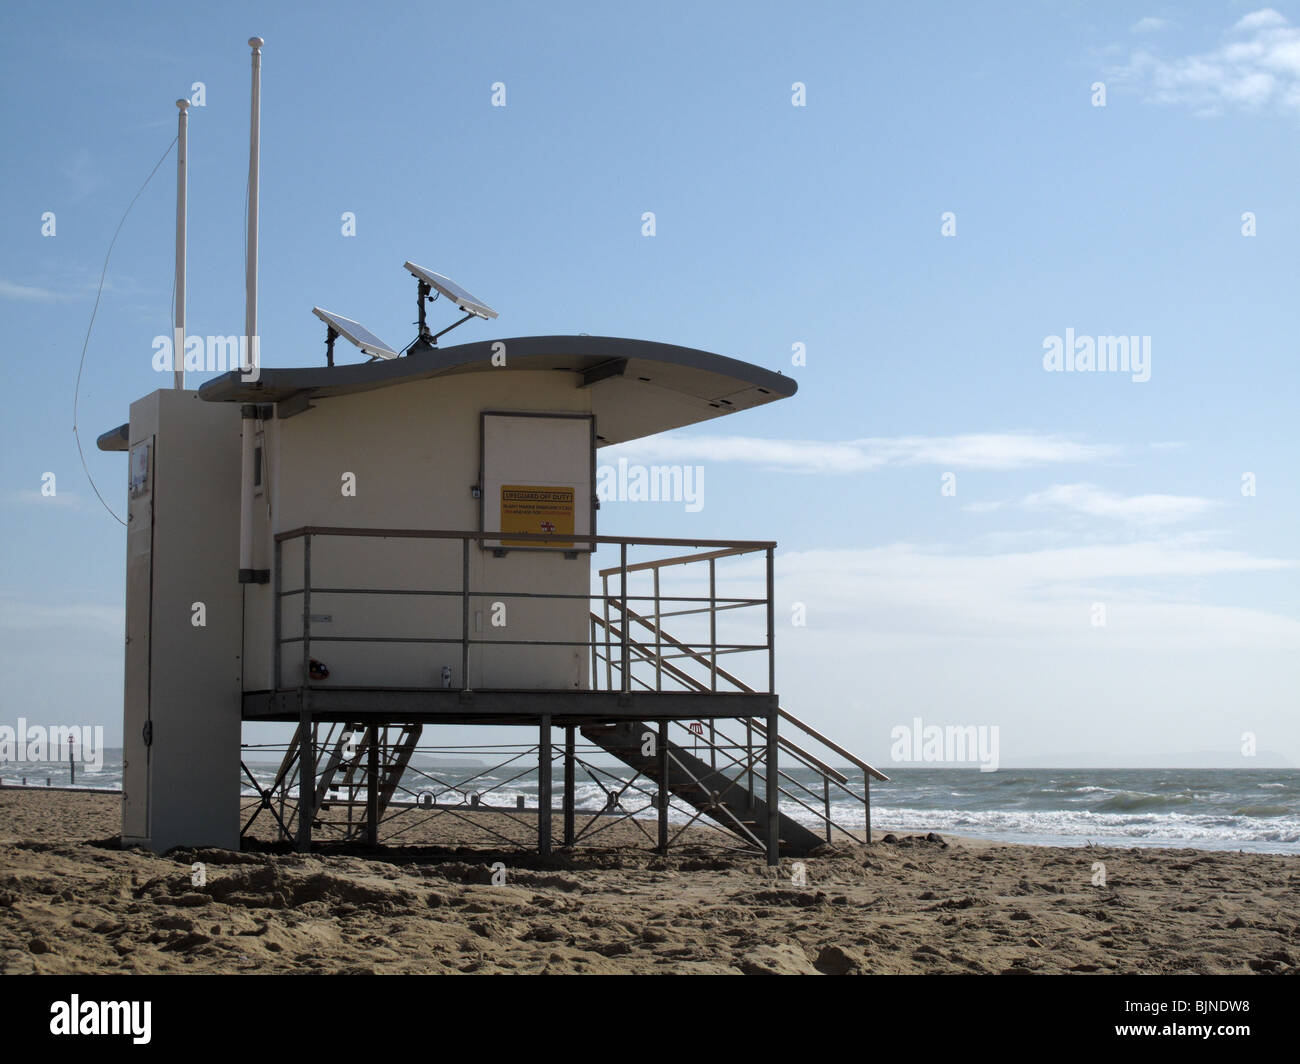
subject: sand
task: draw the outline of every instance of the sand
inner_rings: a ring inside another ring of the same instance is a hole
[[[179,851],[165,857],[116,847],[120,802],[114,795],[0,790],[0,973],[187,972],[464,973],[1205,973],[1300,972],[1300,857],[1187,850],[1028,847],[918,836],[838,848],[802,860],[807,882],[795,884],[789,859],[775,873],[758,860],[699,845],[659,858],[636,829],[624,824],[601,835],[602,847],[540,858],[516,850],[468,846],[470,826],[443,815],[421,829],[440,845],[373,855]],[[206,885],[194,886],[192,863],[205,864]],[[1093,885],[1097,861],[1105,864],[1106,885]],[[504,885],[492,882],[495,862],[504,865]]]

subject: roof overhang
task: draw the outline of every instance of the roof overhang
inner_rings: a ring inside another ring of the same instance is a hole
[[[484,341],[404,356],[395,360],[312,368],[262,369],[256,382],[245,381],[236,369],[201,385],[198,397],[213,402],[284,404],[280,416],[304,410],[311,400],[326,399],[423,380],[475,373],[522,371],[551,371],[573,374],[574,387],[590,389],[600,445],[619,443],[690,425],[793,395],[798,387],[792,378],[732,358],[695,349],[647,341],[586,335],[523,337]],[[493,356],[505,354],[504,366],[493,364]]]

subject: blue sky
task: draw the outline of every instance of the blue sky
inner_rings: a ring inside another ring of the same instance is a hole
[[[1300,6],[1244,4],[577,4],[57,5],[8,2],[0,15],[0,133],[5,144],[0,296],[10,400],[0,499],[6,547],[0,581],[4,719],[102,723],[119,736],[124,533],[92,496],[71,435],[74,378],[103,257],[123,210],[175,133],[175,99],[202,81],[207,98],[191,112],[189,333],[241,333],[250,34],[264,36],[261,345],[268,366],[318,364],[323,352],[314,303],[354,316],[399,346],[413,335],[407,257],[445,271],[502,311],[498,322],[462,326],[458,338],[583,332],[669,341],[723,353],[796,376],[795,399],[619,451],[633,461],[702,464],[707,504],[696,514],[672,504],[612,503],[602,511],[602,532],[778,539],[781,612],[804,602],[808,626],[778,630],[786,706],[883,762],[896,722],[1000,724],[1003,760],[1148,760],[1212,750],[1234,765],[1242,731],[1256,732],[1260,748],[1300,763],[1297,669],[1300,624],[1295,247],[1300,240]],[[163,384],[151,368],[152,338],[169,331],[175,162],[169,157],[133,209],[115,249],[82,380],[79,417],[91,472],[116,509],[124,505],[124,458],[94,452],[94,435],[125,420],[129,402]],[[1150,337],[1151,376],[1045,371],[1044,340],[1074,334]],[[356,236],[340,235],[342,212],[356,212]],[[1107,604],[1106,628],[1090,623],[1094,602]],[[491,106],[493,83],[506,84],[506,107]],[[641,235],[644,211],[656,213],[656,236]],[[806,85],[806,107],[791,106],[794,82]],[[941,235],[943,212],[955,213],[956,236]],[[45,211],[56,213],[56,236],[41,235]],[[52,470],[58,496],[39,494]]]

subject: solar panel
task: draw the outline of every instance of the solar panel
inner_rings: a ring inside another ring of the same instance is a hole
[[[313,313],[339,334],[357,347],[365,354],[384,359],[396,359],[399,353],[391,348],[362,325],[355,321],[314,306]]]
[[[498,313],[490,307],[473,296],[449,278],[407,261],[404,267],[416,278],[428,284],[443,295],[450,299],[463,311],[485,320],[498,318]]]

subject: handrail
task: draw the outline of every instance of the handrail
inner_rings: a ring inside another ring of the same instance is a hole
[[[608,619],[610,606],[609,574],[623,574],[617,592],[621,606],[650,598],[628,595],[626,571],[645,567],[640,563],[629,564],[628,547],[691,547],[696,552],[679,559],[707,560],[712,572],[714,557],[766,551],[770,560],[775,544],[767,541],[685,539],[664,537],[602,536],[560,532],[546,533],[308,525],[275,534],[275,621],[273,667],[277,687],[284,683],[283,655],[292,643],[302,647],[302,679],[308,677],[311,643],[364,644],[461,645],[461,688],[469,690],[470,652],[475,646],[590,647],[595,664],[598,645],[594,628],[589,643],[571,640],[480,638],[471,633],[469,613],[473,602],[496,598],[572,601],[588,600],[599,592],[507,591],[471,587],[469,558],[472,545],[495,550],[507,539],[510,547],[547,546],[565,549],[566,555],[593,552],[600,545],[617,545],[622,558],[618,568],[606,571],[603,598]],[[460,543],[461,563],[460,587],[353,587],[315,587],[311,574],[312,541],[329,537],[376,539],[408,539],[430,543]],[[311,631],[309,605],[313,594],[370,597],[397,596],[461,601],[460,636],[392,634],[325,635]],[[656,568],[654,606],[657,617],[664,601],[672,604],[671,616],[766,606],[771,614],[771,572],[766,598],[719,597],[711,580],[708,597],[680,595],[660,596]],[[285,590],[283,550],[286,541],[301,540],[303,576],[300,586]],[[766,652],[771,673],[772,641],[770,631],[765,643],[720,644],[713,629],[706,649],[712,654]],[[282,631],[282,615],[289,599],[300,598],[303,621],[300,633],[287,637]],[[623,634],[621,671],[627,672],[628,633]],[[674,561],[660,558],[653,566]],[[607,673],[612,673],[612,661],[606,661]],[[700,554],[700,547],[712,548]]]
[[[277,533],[274,538],[278,542],[310,536],[323,536],[473,540],[477,541],[505,539],[539,543],[569,543],[573,542],[617,545],[740,548],[750,551],[777,547],[775,541],[712,540],[652,537],[629,537],[565,533],[544,534],[507,531],[432,530],[325,526],[303,526],[295,529]]]
[[[799,747],[784,737],[778,736],[778,741],[783,748],[801,758],[811,767],[831,776],[838,783],[842,784],[848,781],[839,771],[826,764],[809,752]],[[702,682],[663,659],[660,666],[680,680],[701,692],[710,690]],[[630,645],[640,654],[643,661],[652,662],[655,658],[647,646],[639,641],[630,639]],[[766,729],[761,720],[754,718],[751,723],[762,734],[766,735]],[[592,620],[604,626],[606,622],[593,612],[589,614]],[[621,633],[612,621],[609,625],[610,631]],[[649,687],[641,681],[644,686]]]
[[[779,708],[778,712],[781,717],[811,736],[861,770],[869,773],[878,781],[888,781],[890,778],[863,760],[832,741],[784,709]],[[621,605],[621,610],[628,616],[652,631],[657,631],[660,637],[702,664],[709,665],[709,661],[625,605]],[[748,693],[756,693],[754,688],[717,666],[716,674]]]
[[[627,572],[632,572],[663,568],[668,566],[722,558],[755,552],[760,549],[766,549],[767,544],[759,545],[742,545],[691,555],[684,555],[663,559],[659,559],[628,565]],[[598,571],[598,575],[602,577],[621,572],[620,567],[615,566]]]
[[[783,709],[778,710],[781,717],[805,732],[839,755],[847,759],[856,767],[871,774],[876,780],[888,782],[890,778],[872,766],[849,752],[805,723]]]

